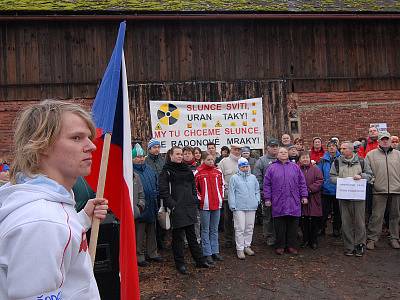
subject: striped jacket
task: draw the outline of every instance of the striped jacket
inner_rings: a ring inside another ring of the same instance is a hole
[[[200,209],[205,210],[217,210],[221,208],[224,195],[224,183],[222,171],[217,168],[213,166],[211,167],[204,164],[200,165],[195,173],[195,179],[197,192],[200,204]]]

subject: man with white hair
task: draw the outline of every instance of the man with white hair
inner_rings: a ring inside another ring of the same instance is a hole
[[[240,157],[242,145],[238,144],[231,144],[230,152],[229,156],[222,159],[218,165],[223,175],[224,183],[224,197],[223,201],[224,221],[224,228],[225,248],[232,248],[234,240],[233,216],[232,212],[229,208],[228,198],[229,188],[229,182],[232,176],[237,173],[238,169],[238,161]]]
[[[338,199],[341,214],[342,226],[342,237],[345,249],[344,254],[347,256],[351,256],[355,255],[360,257],[363,256],[366,239],[365,216],[365,200],[351,199]],[[331,166],[330,175],[331,182],[335,184],[337,183],[337,178],[345,178],[350,177],[356,180],[365,179],[370,180],[371,178],[370,173],[366,167],[365,162],[354,153],[353,143],[349,141],[346,141],[341,144],[340,148],[342,155],[337,158]]]

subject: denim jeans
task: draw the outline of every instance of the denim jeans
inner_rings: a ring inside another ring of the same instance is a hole
[[[200,210],[201,234],[202,251],[204,256],[209,256],[213,254],[219,254],[218,231],[218,227],[220,216],[220,210],[211,210],[213,211],[205,210]]]

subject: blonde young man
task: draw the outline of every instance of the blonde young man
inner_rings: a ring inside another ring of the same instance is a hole
[[[104,219],[108,209],[107,200],[98,198],[89,200],[81,213],[76,213],[72,187],[79,176],[87,176],[91,171],[92,153],[96,148],[92,141],[95,134],[95,129],[89,114],[77,105],[57,101],[47,100],[24,109],[16,125],[14,141],[14,160],[10,172],[10,182],[0,188],[0,299],[100,299],[96,282],[94,277],[86,239],[86,232],[90,226],[92,216]]]

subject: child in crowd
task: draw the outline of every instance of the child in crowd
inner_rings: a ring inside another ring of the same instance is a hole
[[[260,193],[259,184],[255,176],[250,171],[250,166],[248,161],[245,157],[238,160],[238,172],[231,177],[229,184],[229,191],[228,196],[229,208],[233,211],[233,215],[237,255],[239,259],[245,259],[245,254],[250,256],[254,255],[254,251],[250,248],[252,240],[255,219],[255,215],[260,199]]]
[[[218,228],[220,217],[220,210],[222,206],[224,189],[223,174],[215,165],[214,156],[206,152],[203,156],[203,163],[197,170],[195,174],[195,179],[198,196],[200,204],[201,241],[203,254],[209,264],[214,264],[214,261],[221,261],[223,260],[219,253],[218,232]]]

